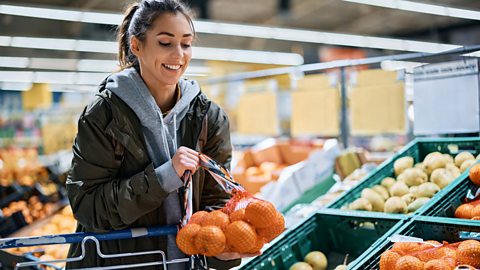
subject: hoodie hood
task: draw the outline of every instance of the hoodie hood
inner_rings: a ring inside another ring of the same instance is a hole
[[[179,143],[177,136],[179,124],[185,116],[188,111],[191,101],[200,93],[200,86],[194,81],[183,79],[178,82],[181,93],[181,97],[166,117],[162,117],[162,112],[143,80],[135,68],[132,67],[111,75],[107,80],[106,88],[110,90],[121,99],[132,109],[139,119],[142,126],[146,144],[149,155],[155,166],[159,166],[167,161],[169,161],[176,151]]]

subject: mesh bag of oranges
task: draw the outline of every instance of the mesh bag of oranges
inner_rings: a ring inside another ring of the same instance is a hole
[[[188,255],[198,254],[208,256],[215,256],[225,252],[250,253],[256,253],[260,251],[264,244],[269,242],[279,235],[284,231],[285,223],[283,216],[278,212],[272,203],[256,198],[243,189],[238,183],[234,182],[229,172],[222,166],[203,154],[200,154],[201,162],[201,166],[207,170],[224,189],[232,195],[231,199],[227,203],[224,208],[210,212],[204,211],[199,211],[194,213],[189,217],[189,211],[187,211],[186,217],[182,223],[183,227],[179,231],[176,238],[177,245],[181,251]],[[185,197],[189,197],[188,193]]]
[[[423,242],[397,242],[388,250],[383,253],[380,258],[380,270],[443,270],[466,269],[476,269],[480,268],[480,242],[476,240],[467,240],[455,243],[451,243],[445,242],[441,243],[437,241],[430,240]]]

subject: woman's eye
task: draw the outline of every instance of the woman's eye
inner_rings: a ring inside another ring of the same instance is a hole
[[[160,42],[158,43],[162,46],[168,46],[171,44],[169,43],[164,43]]]
[[[182,44],[182,45],[184,48],[188,48],[191,47],[191,44]]]

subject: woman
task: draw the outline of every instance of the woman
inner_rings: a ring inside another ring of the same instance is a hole
[[[195,36],[192,21],[183,5],[175,0],[144,0],[128,9],[118,32],[120,72],[113,74],[100,84],[96,99],[86,107],[79,120],[77,136],[73,147],[74,155],[72,166],[67,182],[68,195],[75,217],[78,221],[77,231],[102,232],[121,229],[171,224],[178,224],[183,215],[179,188],[183,186],[182,175],[188,170],[193,172],[193,197],[194,211],[215,209],[223,206],[229,197],[207,172],[197,170],[199,162],[198,150],[229,167],[232,152],[229,131],[229,122],[224,111],[204,96],[196,82],[180,78],[188,67],[192,54],[191,46]],[[168,260],[186,257],[175,245],[175,236],[165,238],[146,238],[106,241],[101,242],[102,253],[107,254],[159,250],[165,250]],[[68,268],[79,268],[158,261],[160,256],[127,257],[115,259],[102,259],[97,256],[92,244],[87,244],[86,259],[68,264]],[[209,268],[227,269],[240,264],[240,254],[222,254],[215,258],[209,258]],[[70,247],[69,258],[76,257],[82,253],[79,243]],[[171,264],[168,269],[184,269],[188,264]],[[161,269],[157,265],[151,269]]]

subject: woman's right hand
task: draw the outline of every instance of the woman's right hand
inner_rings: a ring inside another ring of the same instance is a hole
[[[177,152],[175,154],[172,159],[172,163],[175,170],[177,174],[180,178],[184,175],[185,171],[189,170],[193,173],[195,173],[198,168],[199,164],[199,155],[196,151],[186,147],[181,146],[183,147],[178,148]]]

